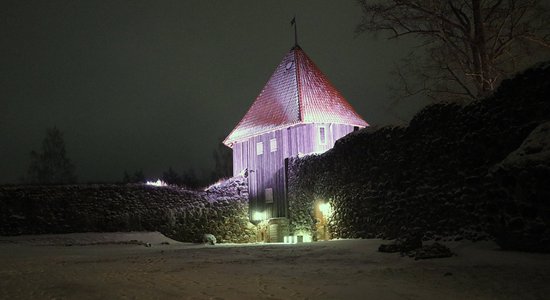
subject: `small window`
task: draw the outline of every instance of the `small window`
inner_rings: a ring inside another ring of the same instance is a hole
[[[274,138],[270,140],[270,152],[273,152],[277,151],[277,140]]]
[[[256,149],[257,155],[262,155],[263,153],[263,142],[258,142],[256,145]]]
[[[327,144],[326,135],[326,127],[322,126],[323,127],[319,127],[319,144],[321,145],[325,145]]]
[[[273,203],[273,189],[271,188],[266,188],[265,191],[265,197],[266,203]]]

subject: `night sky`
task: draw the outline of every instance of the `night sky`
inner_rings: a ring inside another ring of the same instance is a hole
[[[387,110],[391,98],[388,89],[393,64],[408,52],[405,42],[388,41],[383,38],[365,34],[356,37],[354,31],[361,18],[361,11],[354,0],[338,1],[100,1],[4,1],[0,13],[1,61],[0,100],[0,183],[16,183],[27,172],[30,150],[39,150],[47,128],[57,126],[64,134],[68,155],[75,165],[80,182],[121,181],[124,170],[131,172],[142,169],[149,178],[159,176],[170,166],[179,172],[192,167],[200,173],[213,167],[212,152],[239,121],[259,93],[282,58],[293,45],[294,34],[290,21],[295,14],[298,22],[300,45],[365,120],[372,125],[384,125],[399,122],[394,113],[407,119],[420,107],[418,102],[406,102],[398,105],[393,113]]]

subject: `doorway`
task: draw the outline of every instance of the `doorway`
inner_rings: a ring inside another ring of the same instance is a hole
[[[321,200],[316,200],[314,203],[314,215],[316,223],[315,224],[316,230],[315,235],[318,241],[326,240],[330,240],[330,233],[328,225],[329,225],[329,220],[331,212],[330,205],[328,202]]]

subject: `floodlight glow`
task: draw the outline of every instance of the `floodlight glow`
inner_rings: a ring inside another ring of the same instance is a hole
[[[309,243],[313,241],[312,236],[309,232],[305,231],[299,231],[294,233],[295,235],[293,242],[294,243]]]
[[[148,181],[147,180],[146,185],[162,187],[167,186],[167,184],[163,181],[159,179],[156,181]]]
[[[329,217],[332,213],[332,208],[330,204],[328,203],[323,203],[319,204],[319,209],[322,214],[326,217]]]
[[[265,212],[262,212],[256,211],[253,213],[252,220],[255,221],[261,221],[265,220]]]

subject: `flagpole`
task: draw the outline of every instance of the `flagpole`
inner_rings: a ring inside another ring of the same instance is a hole
[[[295,17],[294,18],[294,23],[295,39],[295,46],[298,46],[298,42],[297,27],[297,23]]]
[[[295,46],[298,46],[298,42],[297,27],[296,17],[294,16],[292,20],[291,21],[291,25],[294,26],[295,40]]]

